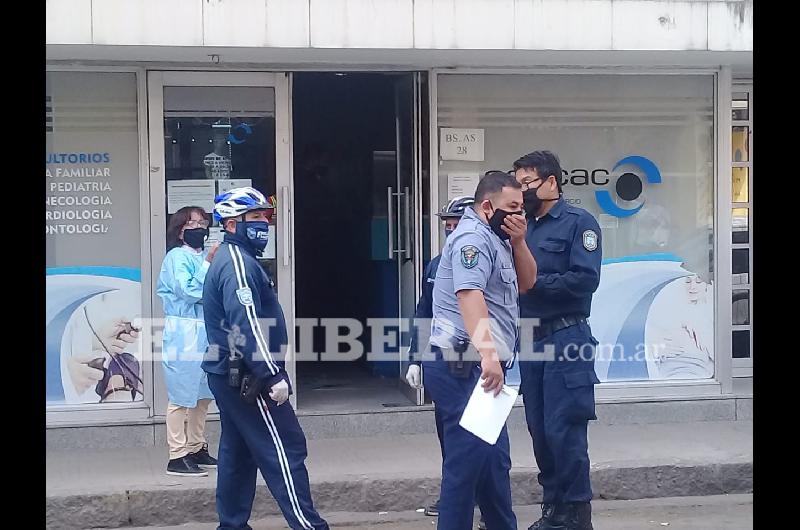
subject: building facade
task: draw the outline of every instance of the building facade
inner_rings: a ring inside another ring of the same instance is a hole
[[[47,0],[47,422],[51,430],[80,427],[154,425],[162,424],[167,398],[160,366],[160,329],[147,323],[164,315],[154,288],[165,251],[167,218],[184,204],[210,208],[215,194],[244,183],[276,197],[278,209],[263,265],[272,273],[289,325],[301,330],[291,337],[286,364],[296,383],[295,402],[301,414],[424,409],[425,394],[410,390],[402,379],[408,332],[388,334],[380,347],[368,319],[382,318],[388,329],[413,315],[424,264],[440,251],[444,235],[434,213],[453,196],[471,193],[480,175],[491,169],[508,169],[515,158],[535,149],[551,149],[562,159],[564,197],[595,214],[603,231],[603,271],[590,322],[601,347],[596,364],[600,402],[733,399],[752,383],[753,62],[752,1],[517,0]],[[350,346],[384,353],[383,357],[327,364],[307,352],[324,350],[308,319],[355,318],[366,330]],[[93,361],[124,375],[125,388],[111,397],[87,373]],[[106,347],[116,330],[127,324],[144,330],[121,362]]]

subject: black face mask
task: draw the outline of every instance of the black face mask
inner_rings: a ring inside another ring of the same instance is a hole
[[[532,218],[536,216],[544,202],[557,201],[559,198],[549,199],[543,199],[538,196],[537,193],[538,188],[534,189],[529,189],[523,192],[523,208],[528,218]]]
[[[184,229],[183,238],[184,243],[194,249],[201,250],[204,248],[204,243],[209,234],[209,230],[206,228],[194,228],[192,229]]]
[[[493,232],[503,241],[510,239],[510,235],[504,231],[500,228],[504,225],[504,220],[507,215],[523,214],[523,211],[517,211],[511,212],[499,209],[495,209],[493,215],[487,220]]]
[[[536,193],[537,189],[529,189],[523,192],[523,208],[526,213],[528,217],[533,217],[538,211],[542,203],[542,199],[540,199]]]

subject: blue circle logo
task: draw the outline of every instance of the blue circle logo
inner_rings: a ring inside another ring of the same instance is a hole
[[[633,155],[620,160],[614,165],[612,172],[623,166],[633,166],[639,170],[650,184],[659,184],[662,180],[660,169],[649,159],[643,156]],[[626,201],[635,200],[641,196],[643,189],[643,183],[641,177],[635,172],[625,172],[617,179],[615,190],[619,198]],[[595,197],[599,205],[606,213],[619,218],[629,217],[637,213],[644,205],[644,201],[635,208],[628,209],[617,206],[608,190],[595,191]]]

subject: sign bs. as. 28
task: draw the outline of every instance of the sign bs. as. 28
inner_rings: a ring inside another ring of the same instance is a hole
[[[440,128],[440,156],[442,160],[484,161],[484,129],[472,129]]]

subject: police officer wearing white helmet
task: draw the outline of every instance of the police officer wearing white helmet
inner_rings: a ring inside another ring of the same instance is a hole
[[[208,383],[220,410],[221,434],[218,458],[216,502],[220,529],[247,529],[256,489],[256,469],[260,471],[291,529],[329,529],[313,506],[305,460],[307,454],[305,437],[290,403],[286,402],[291,392],[291,384],[280,354],[288,341],[284,316],[271,280],[255,259],[266,247],[275,204],[250,186],[231,190],[215,198],[214,219],[222,224],[224,239],[207,273],[203,292],[204,318],[210,347],[202,366],[208,375]]]

